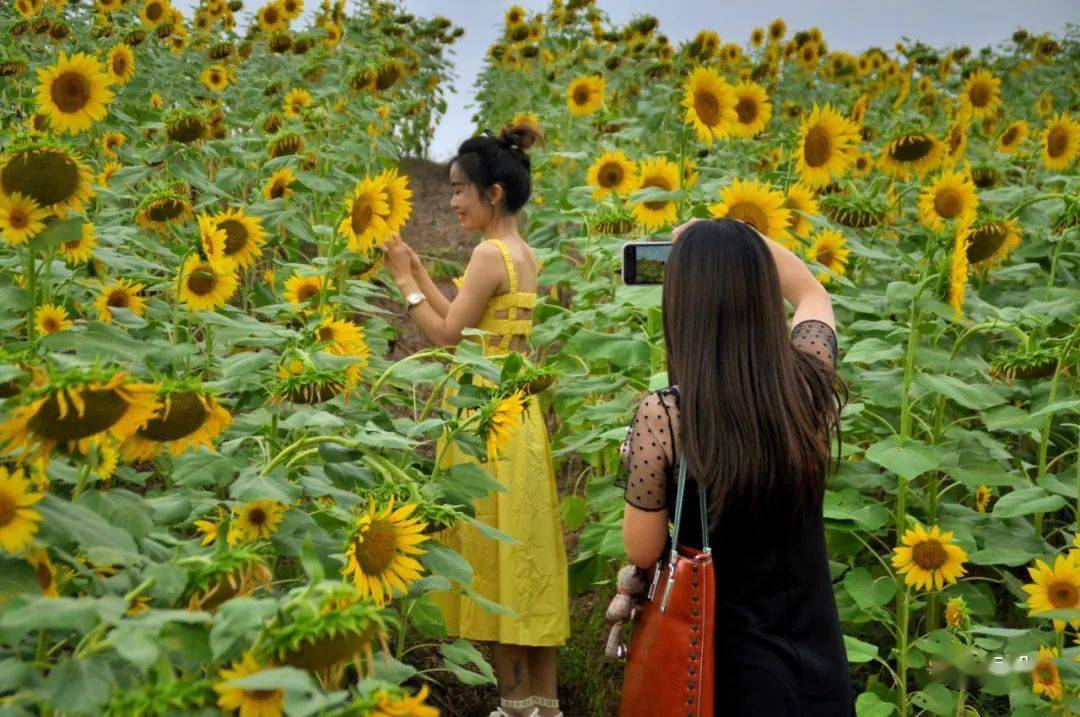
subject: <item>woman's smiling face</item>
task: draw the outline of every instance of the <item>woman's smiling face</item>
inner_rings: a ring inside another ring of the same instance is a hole
[[[481,196],[476,185],[469,179],[455,161],[450,168],[450,181],[452,189],[451,207],[457,216],[460,226],[467,231],[482,231],[492,220],[495,208],[489,199],[485,201]]]

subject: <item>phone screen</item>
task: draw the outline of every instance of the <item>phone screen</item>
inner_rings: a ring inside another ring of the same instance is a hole
[[[672,246],[672,242],[629,242],[623,245],[623,279],[625,284],[662,284],[666,265]]]

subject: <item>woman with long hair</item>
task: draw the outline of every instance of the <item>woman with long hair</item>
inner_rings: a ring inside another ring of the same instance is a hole
[[[830,470],[833,429],[840,445],[840,413],[848,397],[848,388],[836,372],[837,349],[831,297],[800,258],[741,221],[696,220],[677,228],[663,281],[662,308],[669,386],[644,396],[621,449],[625,471],[623,540],[630,562],[648,570],[669,547],[668,516],[676,497],[674,473],[685,450],[688,474],[679,542],[702,549],[698,486],[704,489],[715,576],[714,712],[722,716],[855,715],[850,676],[827,558],[822,499]],[[795,308],[790,334],[786,317],[785,299]]]
[[[499,459],[478,464],[507,489],[473,501],[476,518],[512,536],[514,544],[483,536],[470,524],[458,524],[434,536],[462,554],[473,567],[472,589],[482,597],[513,609],[514,616],[495,614],[468,597],[451,591],[432,591],[450,636],[495,643],[493,660],[501,698],[499,707],[488,717],[560,717],[556,679],[556,649],[569,635],[568,569],[549,436],[536,395],[526,397],[521,424],[512,431]],[[457,296],[450,302],[433,282],[418,256],[398,236],[386,246],[386,267],[409,303],[409,314],[432,343],[442,346],[457,345],[466,326],[483,330],[484,353],[492,356],[525,351],[537,292],[538,265],[533,252],[518,230],[518,214],[531,192],[529,148],[540,136],[528,125],[516,125],[496,135],[484,134],[464,141],[450,164],[451,206],[464,230],[481,233],[482,239],[472,252]],[[472,455],[447,442],[445,433],[437,445],[445,467],[463,463],[479,463]],[[478,375],[476,384],[495,385]]]

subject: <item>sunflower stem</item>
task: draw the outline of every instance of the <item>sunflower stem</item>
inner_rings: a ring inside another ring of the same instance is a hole
[[[1038,464],[1035,485],[1039,485],[1046,474],[1047,468],[1047,454],[1054,414],[1050,411],[1045,418],[1041,432],[1038,454]],[[1072,345],[1078,335],[1074,333],[1066,343],[1062,346],[1051,382],[1046,404],[1048,406],[1052,405],[1056,397],[1060,377],[1067,357],[1071,352]],[[1040,511],[1035,514],[1035,537],[1041,540],[1042,536],[1044,513]]]
[[[370,409],[373,405],[376,399],[378,390],[389,377],[392,372],[400,365],[412,360],[427,358],[439,358],[448,359],[452,358],[451,354],[442,348],[437,347],[423,350],[422,350],[401,359],[389,366],[378,379],[374,382],[369,390],[369,398],[364,410]]]
[[[27,331],[28,341],[32,346],[36,340],[36,277],[33,247],[27,242],[26,253],[26,284],[29,297],[29,303],[27,317]]]

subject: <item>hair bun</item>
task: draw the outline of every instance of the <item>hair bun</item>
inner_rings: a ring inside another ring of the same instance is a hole
[[[527,150],[537,142],[542,140],[542,136],[536,127],[523,123],[519,123],[511,126],[504,127],[500,133],[499,138],[508,145],[512,147],[523,151]]]

